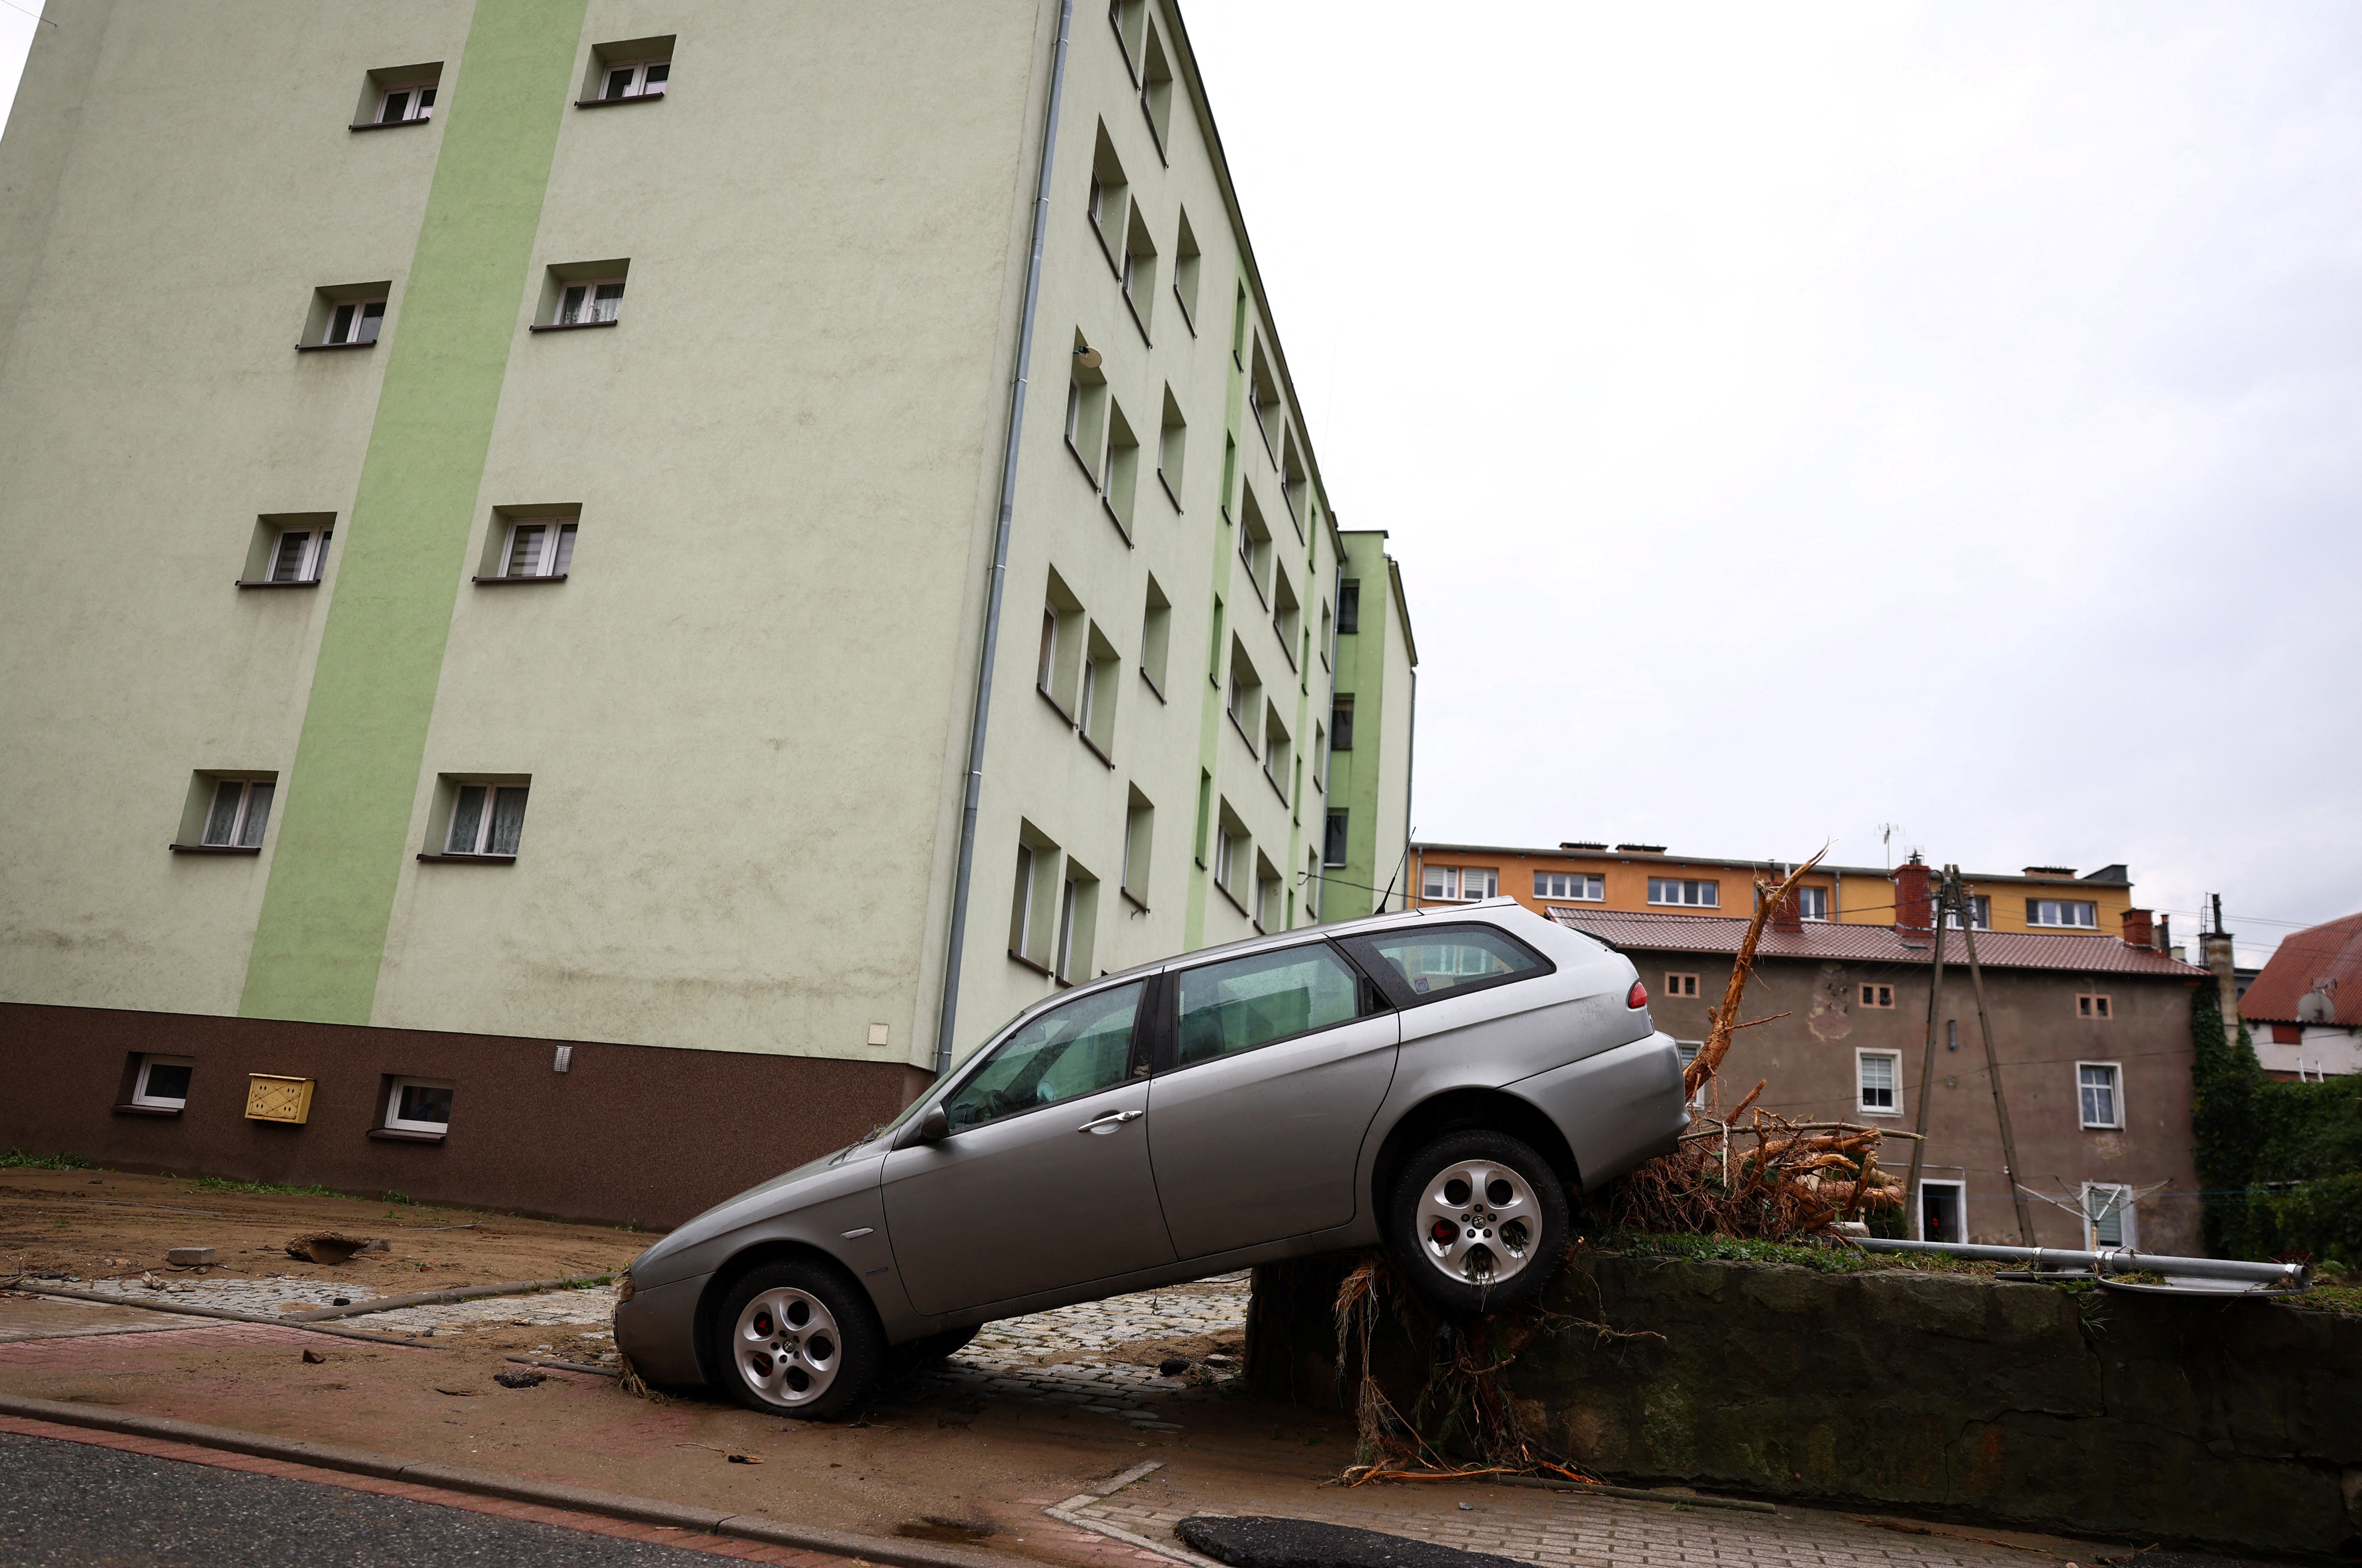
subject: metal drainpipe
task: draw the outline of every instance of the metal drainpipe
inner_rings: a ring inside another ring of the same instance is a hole
[[[940,1079],[951,1064],[986,745],[1013,513],[1014,492],[1036,316],[1065,72],[1068,52],[1072,0],[1062,0],[1034,206],[1033,224],[999,502],[996,536],[971,731],[958,856],[939,1020],[935,1071]]]

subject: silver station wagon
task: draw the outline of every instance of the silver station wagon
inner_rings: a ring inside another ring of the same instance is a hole
[[[1027,1010],[891,1122],[855,1145],[754,1187],[672,1231],[631,1264],[615,1320],[618,1345],[649,1383],[712,1386],[760,1411],[830,1419],[859,1401],[880,1374],[955,1352],[987,1321],[1308,1254],[1384,1244],[1436,1303],[1462,1312],[1503,1305],[1537,1292],[1566,1252],[1570,1197],[1672,1148],[1686,1120],[1676,1045],[1652,1026],[1634,966],[1615,950],[1502,900],[1322,926],[1190,954],[1074,988]]]

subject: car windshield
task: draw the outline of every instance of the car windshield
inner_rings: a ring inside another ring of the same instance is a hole
[[[950,1124],[955,1131],[1038,1106],[1052,1104],[1115,1086],[1125,1079],[1143,981],[1089,994],[1036,1017],[1000,1044],[987,1062],[944,1103]]]

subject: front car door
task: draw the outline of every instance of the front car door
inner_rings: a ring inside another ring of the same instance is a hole
[[[1396,1013],[1334,946],[1320,941],[1167,973],[1157,1072],[1149,1088],[1149,1143],[1166,1220],[1180,1258],[1195,1258],[1346,1224],[1357,1213],[1355,1177],[1361,1144],[1391,1082],[1399,1032]]]
[[[1087,993],[1032,1019],[999,1043],[944,1102],[951,1133],[934,1143],[915,1143],[888,1154],[882,1178],[888,1233],[912,1304],[922,1313],[939,1314],[1063,1288],[1175,1260],[1158,1204],[1143,1123],[1149,1092],[1139,1023],[1153,982],[1136,981]]]

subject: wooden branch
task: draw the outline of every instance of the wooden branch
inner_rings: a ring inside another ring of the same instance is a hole
[[[1721,1006],[1715,1010],[1708,1040],[1683,1073],[1683,1096],[1690,1099],[1718,1068],[1730,1045],[1743,994],[1762,931],[1801,876],[1819,863],[1827,847],[1793,869],[1768,896],[1760,897],[1738,954]]]

